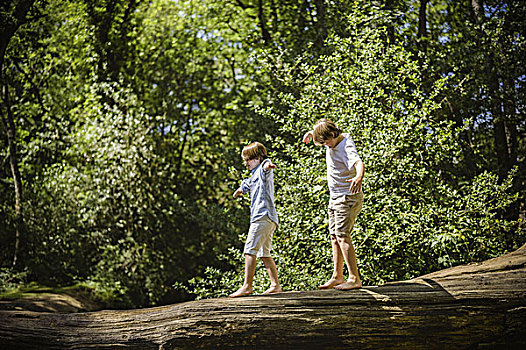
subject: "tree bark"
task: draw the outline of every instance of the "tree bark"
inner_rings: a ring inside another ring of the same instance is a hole
[[[8,150],[10,167],[14,183],[15,199],[15,241],[12,264],[13,267],[17,267],[17,263],[19,258],[21,241],[22,239],[21,235],[23,223],[22,208],[22,182],[17,160],[16,139],[16,130],[10,104],[9,103],[9,92],[7,82],[3,86],[3,100],[6,112],[6,116],[3,120],[4,127],[7,132]]]
[[[328,33],[326,21],[326,6],[324,0],[315,0],[316,14],[317,20],[315,24],[317,28],[319,40],[320,44],[324,42],[328,35]]]
[[[16,31],[24,22],[28,12],[35,0],[8,0],[6,4],[2,7],[7,10],[10,16],[5,22],[0,25],[0,75],[2,71],[3,73],[3,68],[5,55],[8,45],[11,39],[14,35]]]
[[[420,0],[419,15],[418,30],[417,34],[418,44],[420,51],[426,53],[427,49],[426,37],[427,35],[427,8],[428,0]]]
[[[269,45],[271,43],[272,39],[266,25],[266,21],[264,13],[263,1],[259,0],[258,3],[258,18],[259,24],[261,31],[262,38],[265,44],[265,45]]]
[[[511,132],[510,124],[503,110],[503,103],[500,97],[501,93],[500,85],[502,82],[495,68],[495,60],[492,53],[492,49],[489,44],[483,44],[484,46],[482,51],[485,55],[485,73],[486,83],[491,104],[490,108],[493,119],[495,148],[498,172],[501,179],[505,178],[517,160],[511,158],[514,156],[509,152],[513,147],[509,145],[509,139],[507,135]],[[485,19],[483,0],[471,0],[471,4],[474,16],[475,22],[479,27],[478,32],[482,39],[482,43],[489,41],[486,37],[484,31],[480,29]]]
[[[395,33],[394,24],[390,24],[387,28],[389,42],[387,46],[389,46],[393,44],[395,40]],[[386,0],[385,4],[385,8],[390,14],[390,16],[394,8],[395,2],[395,0]]]
[[[99,349],[120,348],[145,349],[330,349],[427,349],[518,348],[526,345],[526,245],[517,251],[485,262],[455,267],[410,280],[348,291],[320,291],[288,292],[267,296],[253,296],[234,299],[224,298],[203,300],[146,309],[67,314],[38,313],[26,311],[0,311],[0,344],[3,349],[70,349],[95,348]]]
[[[7,136],[10,167],[14,182],[15,196],[15,244],[12,265],[16,268],[19,256],[21,240],[21,232],[23,223],[22,212],[22,182],[17,160],[16,143],[16,129],[10,105],[9,106],[8,85],[5,75],[5,55],[10,41],[20,26],[25,22],[27,15],[35,0],[13,0],[6,3],[3,8],[8,11],[10,17],[0,27],[0,97],[2,100],[2,110],[5,109],[5,117],[3,111],[0,111]]]

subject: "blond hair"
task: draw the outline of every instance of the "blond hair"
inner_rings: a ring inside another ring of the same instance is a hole
[[[267,151],[264,145],[259,142],[253,142],[243,148],[242,152],[242,156],[243,160],[247,161],[255,159],[259,159],[262,161],[268,158]]]
[[[334,139],[340,136],[341,132],[342,133],[335,123],[327,119],[320,119],[314,124],[313,131],[313,140],[315,144],[319,146],[324,144],[330,139]]]

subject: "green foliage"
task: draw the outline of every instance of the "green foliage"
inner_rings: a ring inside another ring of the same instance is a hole
[[[13,269],[6,268],[2,268],[0,271],[0,293],[4,293],[14,289],[21,285],[25,284],[27,276],[27,271],[21,272],[13,271]]]
[[[0,291],[0,300],[6,300],[25,299],[38,300],[46,294],[65,294],[73,297],[82,302],[86,302],[100,309],[114,308],[129,308],[134,306],[126,295],[117,296],[112,292],[115,288],[111,285],[111,290],[105,290],[98,285],[88,282],[77,283],[73,285],[63,286],[49,286],[41,285],[34,281],[27,283],[23,281],[27,278],[22,274],[4,270],[0,273],[0,277],[4,283],[6,275],[10,275],[7,284],[2,284]],[[11,278],[16,275],[15,280]]]
[[[189,285],[178,284],[178,287],[186,290],[190,290],[199,299],[221,296],[222,297],[229,295],[235,287],[243,283],[243,274],[237,269],[243,269],[243,267],[240,263],[240,250],[232,247],[227,250],[225,254],[221,254],[217,257],[225,263],[229,264],[230,269],[226,271],[216,267],[208,266],[204,271],[203,276],[196,276],[188,281]]]
[[[429,35],[418,38],[419,1],[396,1],[388,8],[363,0],[330,2],[294,0],[276,1],[92,1],[69,2],[51,0],[34,2],[27,21],[17,31],[6,51],[2,87],[7,87],[9,106],[2,95],[1,118],[9,107],[16,126],[17,160],[23,180],[23,251],[18,270],[3,268],[0,279],[7,286],[33,282],[53,286],[81,284],[104,300],[111,300],[120,307],[142,306],[227,295],[241,284],[244,261],[241,251],[248,227],[249,202],[231,200],[232,193],[245,173],[239,154],[243,144],[257,139],[267,146],[275,163],[276,202],[281,223],[274,237],[274,257],[285,290],[311,289],[329,278],[332,262],[326,216],[328,197],[323,149],[301,144],[301,136],[321,117],[332,119],[352,136],[367,167],[364,182],[365,203],[352,235],[363,280],[370,284],[409,278],[452,265],[481,260],[515,249],[526,240],[522,222],[525,182],[523,102],[524,98],[524,57],[523,7],[511,4],[499,8],[479,22],[474,21],[469,8],[455,1],[438,1],[427,7]],[[0,145],[0,257],[1,267],[11,266],[15,243],[15,200],[8,145],[5,136]],[[504,163],[497,133],[500,126],[507,132],[509,156]],[[269,283],[265,271],[258,268],[254,288],[261,293]],[[11,15],[7,6],[0,15],[3,21]],[[493,85],[487,74],[493,72],[499,84]]]

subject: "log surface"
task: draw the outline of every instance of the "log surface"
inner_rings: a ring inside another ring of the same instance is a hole
[[[224,298],[203,300],[146,309],[92,312],[71,314],[41,313],[26,311],[0,311],[0,349],[11,349],[202,349],[423,349],[526,348],[526,245],[515,252],[480,263],[460,266],[440,271],[411,280],[347,291],[320,291],[288,292],[267,296],[253,296],[234,299]]]

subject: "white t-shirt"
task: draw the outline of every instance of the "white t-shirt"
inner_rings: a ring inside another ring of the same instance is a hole
[[[333,199],[337,198],[343,195],[350,195],[350,183],[345,181],[356,176],[356,172],[355,163],[359,160],[361,160],[357,152],[355,144],[351,137],[347,134],[342,134],[344,137],[342,141],[333,149],[326,146],[327,179],[330,192],[330,198]]]

